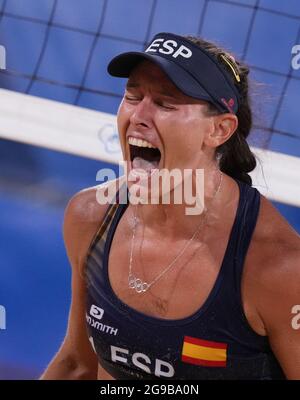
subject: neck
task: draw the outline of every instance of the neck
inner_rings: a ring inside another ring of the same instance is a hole
[[[205,224],[212,224],[219,220],[222,211],[224,207],[224,201],[230,193],[230,178],[223,176],[219,170],[216,168],[204,171],[204,184],[200,193],[195,192],[196,182],[193,180],[193,193],[204,199],[204,211],[200,214],[188,215],[186,210],[192,206],[183,201],[180,205],[173,202],[170,204],[146,204],[130,205],[132,213],[136,215],[138,222],[143,225],[151,235],[151,231],[155,236],[159,231],[161,236],[171,238],[187,237],[192,235],[196,228],[202,221],[205,217]]]

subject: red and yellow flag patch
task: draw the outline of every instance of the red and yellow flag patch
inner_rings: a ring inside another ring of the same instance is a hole
[[[182,354],[182,361],[186,363],[210,367],[226,367],[227,355],[227,344],[218,342],[204,340],[187,336],[185,336],[183,345]]]

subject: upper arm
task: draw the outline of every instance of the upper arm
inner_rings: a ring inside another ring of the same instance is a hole
[[[68,363],[70,367],[78,370],[78,376],[83,376],[87,379],[97,379],[97,358],[88,339],[85,320],[85,313],[86,287],[84,277],[82,273],[88,249],[95,234],[104,215],[107,205],[99,205],[96,201],[96,192],[94,188],[89,190],[78,193],[71,199],[65,211],[63,229],[64,241],[67,254],[71,265],[72,275],[71,287],[72,295],[66,335],[58,354],[61,359]]]
[[[273,351],[288,379],[300,379],[300,249],[289,251],[287,247],[282,255],[274,264],[271,271],[269,270],[263,281],[263,292],[261,292],[259,303],[259,310]]]

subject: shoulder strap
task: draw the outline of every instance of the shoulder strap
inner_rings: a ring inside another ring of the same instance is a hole
[[[88,259],[92,251],[96,244],[102,237],[107,230],[117,211],[120,206],[120,202],[122,204],[127,201],[127,186],[126,182],[124,182],[110,203],[98,228],[92,240],[87,253],[86,259]]]
[[[241,210],[240,210],[236,233],[234,240],[236,241],[234,255],[234,267],[235,289],[240,297],[241,291],[241,283],[245,260],[257,221],[260,205],[260,193],[254,188],[244,183],[238,181],[241,199],[240,204]]]

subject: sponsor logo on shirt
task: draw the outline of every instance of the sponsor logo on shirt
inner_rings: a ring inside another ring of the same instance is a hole
[[[116,336],[118,332],[118,329],[113,327],[109,325],[107,325],[99,321],[103,318],[104,314],[104,310],[101,308],[93,304],[90,309],[89,314],[90,315],[86,314],[86,320],[89,325],[93,328],[99,331],[110,334],[110,335],[114,335]]]
[[[104,310],[101,308],[95,305],[92,305],[90,309],[90,315],[95,318],[99,320],[101,320],[104,314]]]

